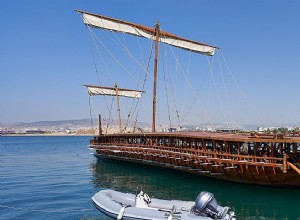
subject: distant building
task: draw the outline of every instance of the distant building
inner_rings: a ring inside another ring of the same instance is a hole
[[[1,128],[0,131],[0,135],[17,134],[15,133],[17,132],[13,129],[9,128]]]
[[[171,132],[176,132],[177,130],[177,128],[168,128],[168,131]]]
[[[240,125],[236,123],[232,122],[226,122],[228,123],[224,123],[219,125],[215,128],[216,131],[221,132],[234,132],[245,131],[247,130]]]
[[[26,130],[26,134],[45,134],[46,132],[42,130]]]

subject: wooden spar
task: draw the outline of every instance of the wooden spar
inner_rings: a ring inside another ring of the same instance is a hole
[[[155,33],[156,37],[155,44],[155,51],[154,68],[154,76],[153,93],[153,105],[152,122],[152,132],[154,133],[156,129],[156,98],[157,80],[157,75],[158,57],[158,49],[159,31],[159,22],[157,22],[155,26]]]
[[[300,171],[296,166],[289,162],[286,163],[295,171],[300,175]]]
[[[118,87],[116,83],[114,87],[115,88],[116,94],[116,100],[117,106],[118,116],[119,122],[120,132],[122,128],[121,116],[120,111],[119,97],[118,94]]]
[[[90,87],[102,89],[113,89],[115,88],[104,86],[89,85],[83,85],[86,87]],[[135,92],[139,92],[142,93],[146,91],[136,90],[124,88],[119,88],[118,86],[118,90],[121,91],[127,91],[131,92],[131,91]]]

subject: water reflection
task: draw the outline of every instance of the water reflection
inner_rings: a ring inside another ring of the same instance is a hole
[[[142,187],[145,192],[152,196],[159,198],[187,200],[194,200],[197,195],[200,191],[209,191],[214,193],[220,204],[230,206],[236,212],[238,219],[300,219],[300,190],[291,190],[285,189],[254,186],[221,181],[199,176],[189,174],[177,171],[136,164],[94,158],[96,159],[89,165],[93,176],[92,181],[96,188],[110,188],[126,192],[136,193],[137,187]]]

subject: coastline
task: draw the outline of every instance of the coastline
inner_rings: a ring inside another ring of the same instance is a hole
[[[93,134],[70,134],[66,133],[56,134],[58,133],[54,134],[47,133],[43,134],[1,134],[0,137],[15,136],[13,137],[21,136],[19,137],[32,136],[41,136],[39,137],[44,136],[93,136]]]

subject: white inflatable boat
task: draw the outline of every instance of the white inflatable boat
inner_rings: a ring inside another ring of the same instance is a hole
[[[209,192],[201,192],[197,197],[195,202],[190,201],[166,200],[151,198],[145,193],[141,191],[138,195],[120,192],[107,189],[105,190],[101,190],[92,197],[94,204],[102,213],[115,219],[132,220],[174,220],[209,220],[214,219],[231,220],[235,220],[235,215],[233,211],[229,211],[229,207],[223,207],[218,204],[213,194]]]

